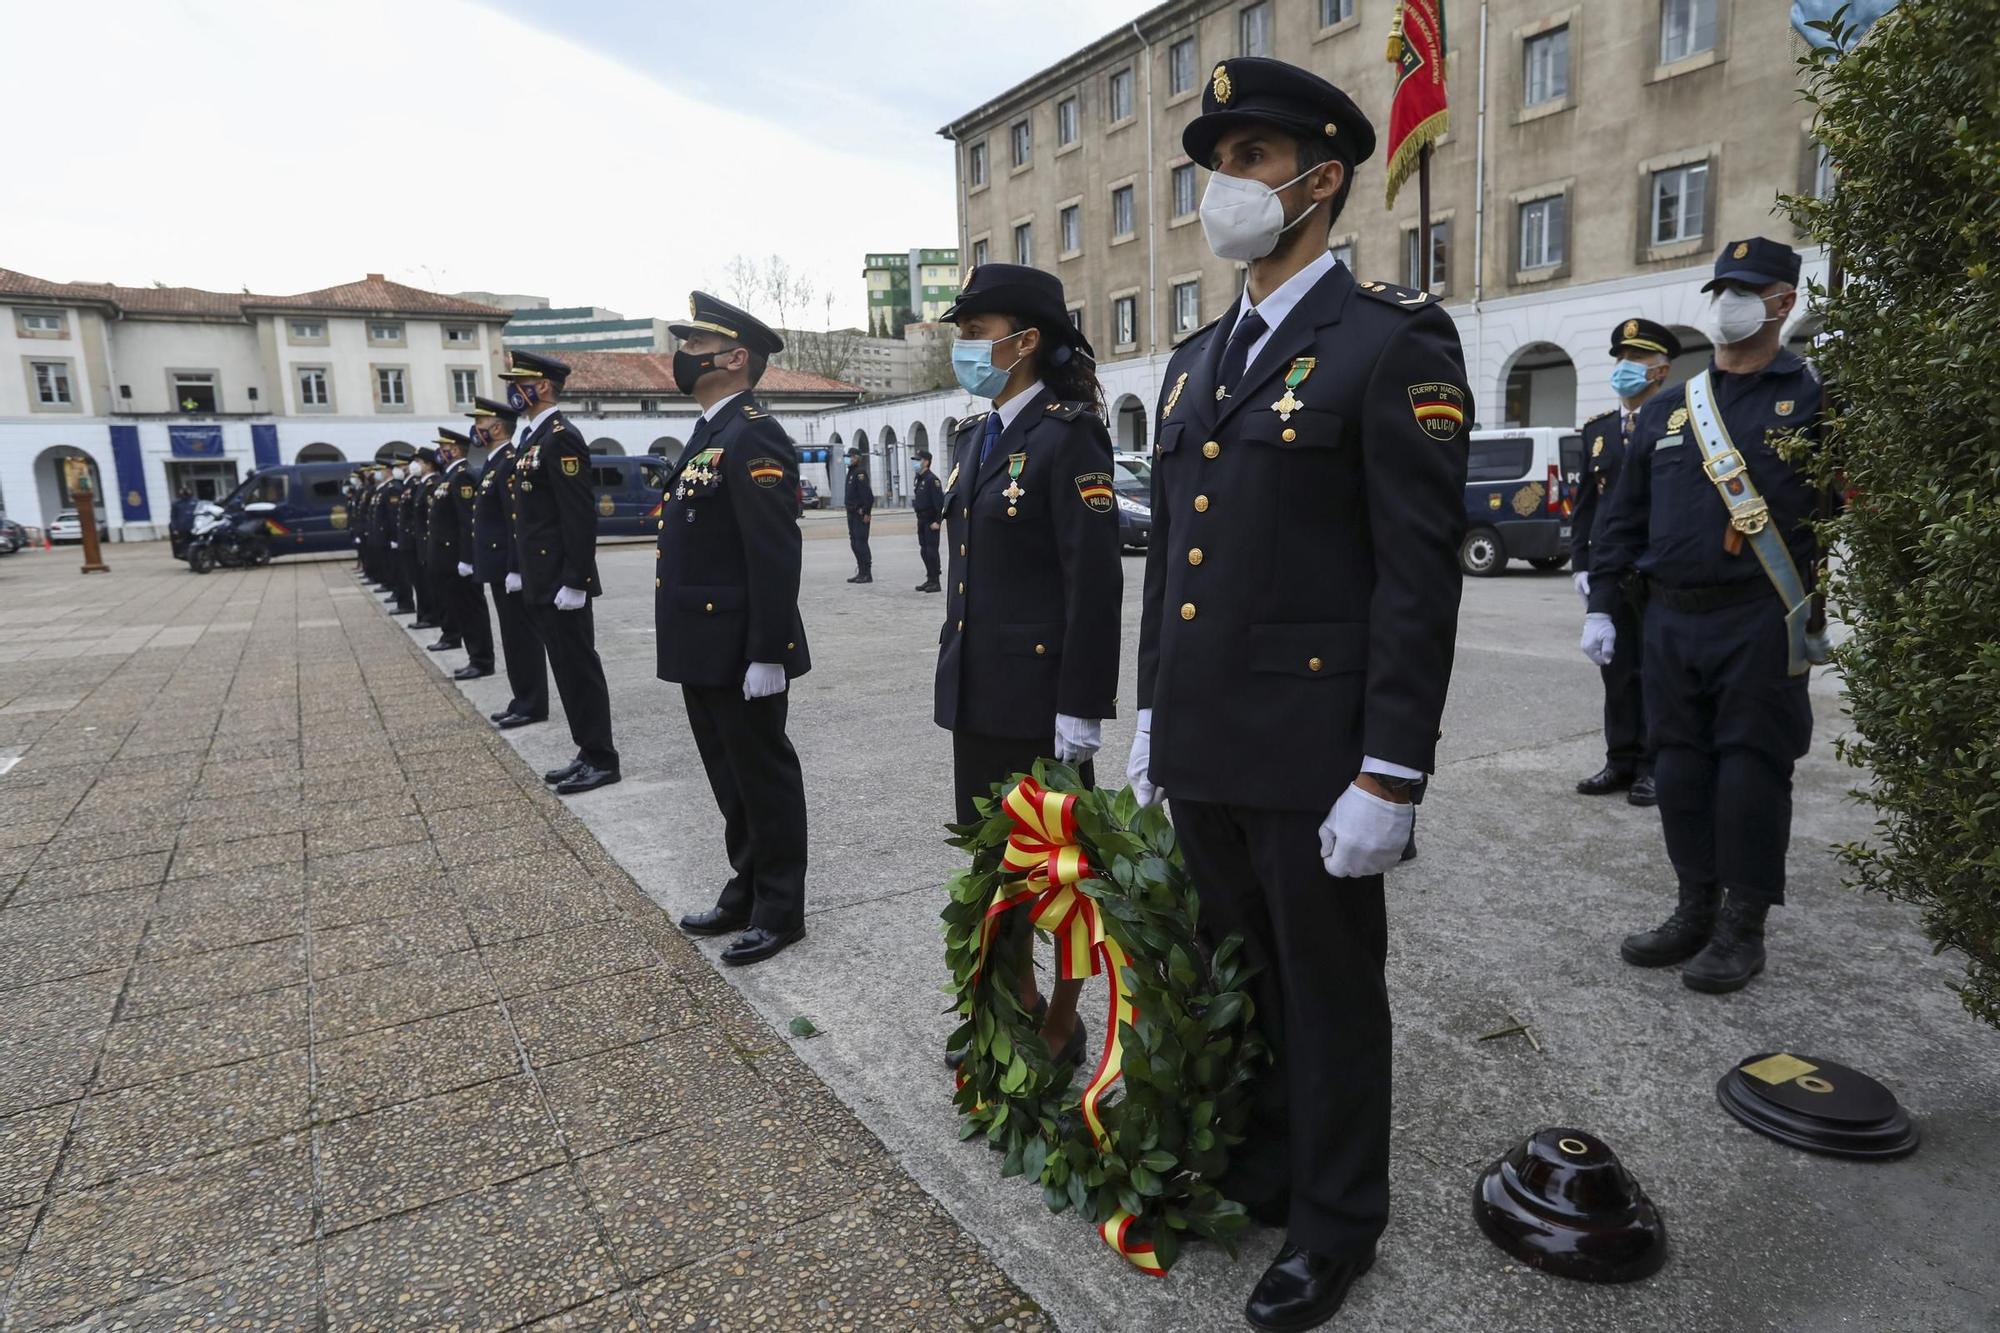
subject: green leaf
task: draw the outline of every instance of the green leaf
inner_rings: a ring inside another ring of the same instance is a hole
[[[788,1024],[788,1030],[792,1036],[803,1039],[808,1039],[817,1035],[821,1032],[809,1018],[802,1015],[793,1017]]]
[[[1137,1165],[1132,1168],[1130,1176],[1132,1187],[1145,1196],[1157,1196],[1162,1192],[1163,1183],[1159,1175],[1144,1165]]]
[[[1242,992],[1231,992],[1217,998],[1204,1017],[1207,1027],[1212,1031],[1220,1032],[1233,1026],[1243,1014],[1244,998]]]
[[[1023,1171],[1030,1179],[1042,1179],[1048,1156],[1048,1143],[1037,1135],[1029,1140],[1023,1154]]]
[[[1173,1154],[1157,1150],[1144,1154],[1140,1160],[1142,1165],[1153,1172],[1162,1173],[1173,1171],[1178,1164]]]

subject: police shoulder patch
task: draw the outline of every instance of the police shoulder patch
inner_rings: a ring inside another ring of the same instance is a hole
[[[475,493],[473,485],[469,482],[461,483],[459,494],[462,499],[472,499]]]
[[[1383,303],[1403,309],[1413,309],[1432,303],[1434,299],[1428,292],[1418,291],[1393,284],[1371,281],[1364,281],[1357,284],[1357,293]]]
[[[1464,392],[1457,384],[1438,381],[1408,385],[1407,391],[1416,422],[1426,435],[1440,441],[1448,441],[1457,437],[1464,424]]]
[[[1085,505],[1096,512],[1108,512],[1113,507],[1114,497],[1111,473],[1094,471],[1075,476],[1074,482],[1080,497]]]
[[[776,485],[783,479],[784,471],[782,464],[775,458],[762,457],[750,460],[748,464],[748,472],[752,481],[759,486],[768,488]]]
[[[564,475],[572,477],[578,476],[581,470],[582,460],[574,455],[563,455],[560,460],[560,467]]]

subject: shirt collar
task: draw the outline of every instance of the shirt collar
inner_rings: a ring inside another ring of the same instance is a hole
[[[1001,419],[1003,430],[1008,429],[1032,401],[1036,399],[1043,389],[1042,381],[1037,380],[1021,393],[1010,399],[1006,404],[997,406],[995,410]]]
[[[559,410],[558,405],[551,404],[526,420],[524,438],[531,437],[549,417]]]
[[[721,411],[730,403],[748,391],[739,390],[713,404],[702,413],[703,419],[712,422]]]
[[[1323,251],[1306,266],[1253,306],[1246,286],[1240,299],[1237,318],[1239,322],[1250,309],[1256,309],[1269,330],[1275,330],[1291,312],[1307,292],[1334,267],[1336,261],[1330,251]]]

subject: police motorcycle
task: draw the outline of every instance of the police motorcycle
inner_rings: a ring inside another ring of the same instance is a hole
[[[271,502],[254,502],[233,510],[205,500],[197,506],[193,519],[193,533],[189,540],[187,558],[190,571],[203,575],[219,567],[244,568],[266,565],[272,560],[268,538],[269,516],[277,507]]]

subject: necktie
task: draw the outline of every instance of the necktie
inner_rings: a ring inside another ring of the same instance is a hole
[[[1253,307],[1237,324],[1226,346],[1219,373],[1218,384],[1226,393],[1233,393],[1245,370],[1250,349],[1268,328],[1267,323]]]
[[[1004,424],[999,413],[996,409],[988,415],[982,437],[978,467],[983,469],[991,452],[1004,430]]]

